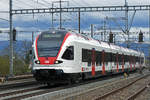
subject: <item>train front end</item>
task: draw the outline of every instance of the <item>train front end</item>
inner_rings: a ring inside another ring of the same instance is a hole
[[[50,84],[51,83],[58,82],[58,81],[60,82],[61,80],[64,81],[66,76],[65,76],[62,65],[63,63],[63,62],[59,57],[61,50],[62,49],[65,42],[69,35],[70,34],[66,32],[68,31],[64,31],[54,30],[55,31],[50,31],[42,32],[36,39],[34,43],[34,52],[35,56],[33,62],[33,71],[32,71],[34,76],[36,80],[42,83]]]

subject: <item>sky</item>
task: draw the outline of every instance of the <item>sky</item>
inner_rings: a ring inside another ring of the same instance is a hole
[[[32,14],[30,15],[14,15],[13,18],[13,26],[18,28],[19,29],[27,29],[34,30],[32,29],[39,30],[45,30],[51,27],[51,14]],[[88,29],[90,28],[90,24],[94,24],[98,27],[104,26],[103,25],[103,20],[104,20],[106,16],[113,17],[124,17],[124,12],[102,12],[98,13],[81,13],[81,29]],[[67,2],[66,2],[62,4],[62,7],[72,7],[91,6],[124,6],[125,2],[125,0],[66,0],[69,2],[69,6]],[[20,9],[39,8],[48,8],[52,6],[52,3],[54,3],[54,7],[59,7],[58,3],[55,3],[59,0],[12,0],[13,2],[13,9]],[[133,29],[136,27],[143,28],[148,27],[148,11],[138,11],[140,12],[136,12],[135,17],[133,21]],[[62,16],[65,21],[63,23],[63,27],[67,28],[76,29],[78,28],[78,17],[77,13],[66,13],[62,15]],[[150,0],[127,0],[129,6],[130,5],[150,5]],[[0,11],[9,11],[9,0],[0,0]],[[9,23],[7,21],[1,20],[0,21],[0,28],[7,28],[9,27]],[[0,18],[7,19],[8,21],[9,17],[9,14],[7,13],[0,13]],[[59,17],[59,14],[55,14],[54,17],[56,21],[54,22],[55,26],[55,27],[59,27],[58,21]],[[119,27],[112,21],[110,21],[107,23],[109,28],[115,27]],[[123,27],[124,27],[124,21],[118,20],[119,24]],[[132,17],[133,12],[130,12],[129,15],[129,20],[131,20],[131,15]]]
[[[48,30],[51,26],[52,21],[51,20],[51,14],[32,14],[30,15],[13,15],[13,27],[14,27],[19,31],[39,31]],[[97,32],[95,31],[102,28],[100,27],[103,27],[106,16],[110,17],[114,17],[116,18],[125,16],[125,12],[96,12],[98,13],[93,12],[91,13],[81,13],[81,31],[89,31],[90,29],[90,25],[94,23],[94,31]],[[124,6],[125,4],[125,0],[65,0],[66,2],[62,4],[62,7],[75,7],[104,6]],[[12,0],[13,2],[13,9],[22,9],[51,8],[53,3],[55,8],[60,6],[59,5],[58,3],[55,3],[60,0]],[[148,32],[149,30],[148,25],[149,27],[149,11],[137,11],[134,18],[130,32],[133,32],[138,33],[142,30],[144,32]],[[5,31],[9,30],[9,25],[8,21],[1,20],[1,18],[4,19],[9,20],[9,14],[7,13],[1,13],[3,11],[9,11],[9,0],[0,0],[0,29]],[[74,29],[78,29],[78,14],[76,13],[63,13],[62,15],[62,19],[64,19],[63,23],[63,27],[65,28]],[[129,6],[130,5],[150,5],[150,0],[127,0]],[[105,22],[107,23],[106,27],[108,30],[106,31],[121,31],[118,27],[114,21],[110,21]],[[20,33],[18,34],[17,35],[17,40],[27,40],[25,39],[31,40],[32,35],[30,34],[32,33]],[[54,18],[56,21],[55,20],[54,25],[57,29],[59,26],[59,14],[54,14]],[[0,41],[7,40],[9,40],[9,35],[5,33],[1,33],[3,34],[0,34]],[[117,21],[122,28],[124,28],[125,21],[121,20],[117,20]],[[130,25],[131,19],[134,12],[129,12],[129,27]],[[117,35],[117,39],[123,41],[124,39],[123,35]],[[145,34],[144,36],[144,40],[149,41],[149,34]],[[134,34],[130,37],[133,38],[138,38],[137,36],[139,35],[135,34]],[[117,27],[117,30],[112,29]],[[94,38],[99,38],[98,36]],[[127,35],[124,37],[127,38]],[[40,34],[38,33],[34,35]],[[68,2],[69,2],[69,6],[68,3]]]

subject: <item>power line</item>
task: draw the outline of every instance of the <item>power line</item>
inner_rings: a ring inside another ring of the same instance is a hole
[[[47,4],[51,5],[52,4],[48,2],[45,0],[41,0]]]
[[[78,12],[80,8],[80,12],[102,12],[106,11],[104,12],[120,11],[126,11],[126,7],[122,6],[100,6],[98,7],[70,7],[66,8],[68,7],[63,8],[59,9],[61,8],[48,8],[32,9],[17,9],[12,11],[13,14],[31,14],[35,13],[33,14],[44,13],[53,13],[68,12]],[[128,11],[135,11],[135,10],[137,11],[150,10],[150,5],[138,5],[134,6],[128,6]]]
[[[28,3],[23,1],[24,0],[15,0],[14,2],[13,0],[13,5],[15,5],[23,4],[29,7],[33,8],[33,5],[29,4]],[[18,3],[19,3],[20,4],[18,4]]]
[[[82,0],[83,3],[87,5],[91,5],[88,3],[84,0]]]
[[[37,0],[36,2],[36,0],[32,0],[33,2],[45,7],[45,6],[48,7],[50,7],[46,4],[48,3],[43,3]]]
[[[78,4],[76,5],[80,6],[82,5],[74,0],[70,0],[74,3],[71,4]]]
[[[9,13],[9,11],[0,11],[0,13]]]

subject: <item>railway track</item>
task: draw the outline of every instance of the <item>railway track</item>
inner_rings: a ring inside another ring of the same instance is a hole
[[[132,75],[126,79],[120,79],[119,81],[119,79],[115,81],[107,82],[103,84],[100,84],[94,87],[94,86],[91,88],[81,89],[80,91],[73,93],[68,94],[70,95],[63,95],[62,97],[58,97],[58,95],[56,100],[97,100],[95,99],[100,100],[105,100],[106,98],[99,98],[102,96],[110,92],[111,91],[115,90],[119,88],[132,82],[133,81],[138,80],[136,81],[140,80],[139,77],[142,78],[142,77],[146,77],[148,76],[144,76],[148,74],[149,74],[149,72],[145,72],[145,74],[145,75],[135,75],[135,76]],[[120,98],[118,99],[116,98],[117,96],[120,97],[118,94],[116,97],[112,98],[108,98],[106,99],[109,100],[126,100],[125,98],[129,98],[126,96],[124,99],[120,99]],[[143,99],[138,99],[141,100]],[[34,100],[36,100],[35,98]],[[54,100],[53,98],[52,100]],[[146,98],[145,100],[147,100]]]
[[[32,86],[36,84],[37,85],[38,85],[40,84],[36,82],[38,81],[36,81],[32,78],[33,79],[28,79],[17,81],[12,83],[2,84],[0,86],[0,91],[2,91],[6,90],[19,88],[24,87]]]
[[[78,86],[87,84],[103,80],[104,82],[104,80],[108,80],[112,78],[113,77],[107,76],[103,79],[101,77],[100,79],[88,80],[87,80],[84,82],[76,84],[71,85],[71,86],[63,84],[57,85],[50,87],[42,85],[38,85],[38,86],[33,85],[34,87],[31,86],[25,89],[19,89],[19,90],[14,88],[14,90],[10,91],[9,90],[7,91],[3,90],[2,93],[0,90],[0,100],[18,100],[26,98],[40,95],[52,92],[61,90],[66,89],[72,88],[74,87],[76,88]],[[118,76],[114,76],[117,77],[121,77],[120,75],[116,75]],[[9,88],[11,87],[6,87]]]
[[[24,99],[31,100],[26,98],[32,98],[32,100],[37,100],[38,97],[38,99],[40,100],[39,97],[41,95],[51,94],[49,96],[51,97],[48,97],[52,100],[70,100],[68,99],[63,99],[60,97],[65,97],[71,95],[71,94],[81,92],[83,90],[93,88],[93,86],[99,86],[99,83],[104,82],[102,83],[103,85],[107,83],[117,81],[115,80],[121,79],[119,78],[123,76],[121,76],[113,77],[113,78],[109,76],[107,77],[94,80],[87,80],[84,82],[76,84],[70,86],[66,85],[62,85],[62,84],[60,85],[49,87],[43,85],[33,86],[35,87],[31,86],[27,88],[18,89],[20,90],[16,89],[11,91],[7,90],[9,91],[3,91],[1,92],[0,90],[0,100],[19,100]],[[72,100],[76,100],[78,99],[74,99]],[[114,78],[114,80],[112,79]],[[36,99],[35,97],[37,97]],[[46,98],[48,98],[47,96]],[[43,99],[42,97],[41,99]],[[136,78],[136,75],[135,76]],[[89,85],[90,84],[92,85]]]
[[[95,98],[94,100],[110,100],[108,99],[113,100],[133,100],[142,92],[149,87],[150,83],[150,74],[146,75],[135,80],[121,87],[108,92],[102,95]]]
[[[149,82],[149,84],[145,86],[138,91],[133,94],[129,97],[128,96],[127,100],[133,100],[141,93],[148,88],[149,88],[150,84]]]
[[[66,88],[64,87],[57,87],[56,89],[56,87],[45,89],[48,87],[44,86],[40,86],[38,87],[27,89],[20,90],[6,93],[0,94],[0,99],[3,100],[19,100],[24,99],[30,97],[39,95],[44,94],[55,91]]]

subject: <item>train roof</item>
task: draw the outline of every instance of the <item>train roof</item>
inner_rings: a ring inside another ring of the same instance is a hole
[[[98,45],[108,50],[108,53],[110,51],[114,53],[125,54],[126,55],[139,56],[143,56],[144,58],[144,53],[131,49],[126,48],[112,44],[105,42],[104,42],[97,40],[93,39],[90,37],[85,36],[86,35],[75,33],[78,35],[84,36],[83,37],[84,38],[80,37],[81,41],[81,42],[86,41],[88,41],[86,42],[90,44],[94,43],[92,44],[96,45],[100,44]]]
[[[64,34],[64,35],[68,33],[71,33],[74,38],[75,41],[76,39],[79,43],[79,41],[83,43],[86,43],[91,45],[100,46],[106,49],[107,49],[108,52],[110,52],[122,54],[136,56],[144,56],[144,53],[130,49],[119,46],[105,42],[104,42],[97,40],[94,39],[90,37],[86,36],[82,34],[77,33],[74,31],[68,30],[70,31],[59,29],[56,30],[52,29],[51,30],[42,32],[41,34],[47,33],[52,34],[56,34],[54,33],[60,34]]]

